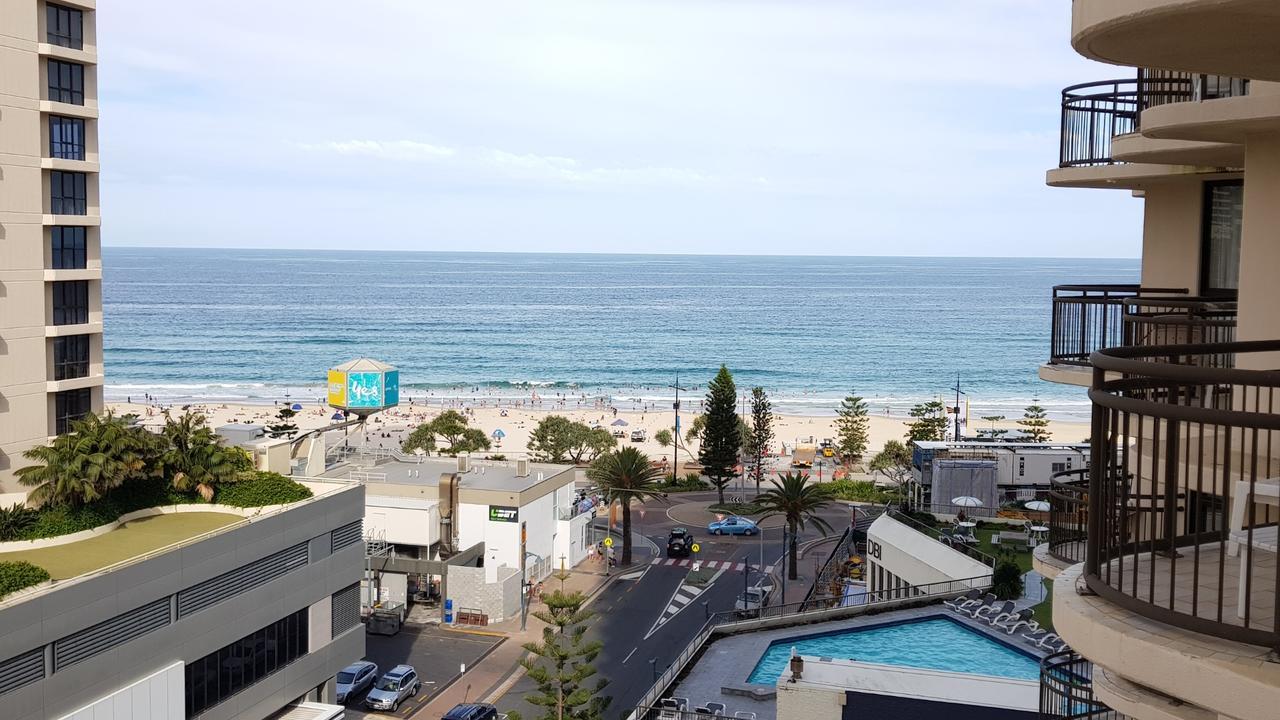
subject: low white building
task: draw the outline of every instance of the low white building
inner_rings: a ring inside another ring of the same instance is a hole
[[[903,590],[938,583],[960,581],[957,586],[985,587],[988,583],[993,569],[984,563],[946,545],[936,538],[919,531],[886,513],[875,520],[867,530],[866,575],[869,593],[884,591]]]
[[[455,608],[474,610],[494,622],[512,616],[519,608],[522,559],[525,583],[539,583],[560,567],[571,568],[586,558],[593,543],[590,524],[595,510],[579,502],[574,488],[578,470],[572,466],[518,461],[497,461],[393,455],[370,465],[342,467],[331,473],[359,480],[366,486],[365,533],[373,545],[386,544],[390,557],[431,562],[419,565],[430,582],[437,583]],[[463,562],[448,561],[466,555]]]
[[[939,514],[953,514],[961,508],[951,507],[951,500],[961,495],[978,496],[984,501],[984,507],[965,513],[992,517],[1001,504],[1021,503],[1044,496],[1049,489],[1051,477],[1057,473],[1088,468],[1090,449],[1088,444],[985,442],[913,441],[912,446],[912,480],[908,493],[914,507]],[[967,489],[975,468],[983,469],[981,488]]]

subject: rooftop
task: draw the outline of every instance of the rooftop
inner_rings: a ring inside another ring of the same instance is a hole
[[[526,491],[544,482],[554,480],[558,486],[573,480],[574,466],[568,465],[528,462],[528,474],[518,475],[517,463],[512,461],[471,460],[469,470],[461,474],[461,488],[516,493]],[[397,455],[366,470],[344,467],[328,472],[326,476],[345,477],[354,472],[365,480],[394,484],[438,486],[442,475],[458,472],[459,463],[457,458]]]
[[[45,568],[54,580],[63,580],[83,575],[156,550],[197,537],[211,531],[244,521],[243,516],[214,512],[196,512],[150,516],[129,521],[108,532],[71,543],[0,553],[0,561],[26,561]]]
[[[179,506],[182,510],[127,520],[116,527],[79,540],[54,544],[59,538],[47,538],[28,542],[29,547],[0,553],[0,561],[27,561],[44,568],[51,576],[52,582],[18,591],[0,599],[0,607],[15,602],[22,602],[34,596],[95,575],[115,571],[132,564],[191,544],[355,487],[353,483],[344,480],[299,477],[293,479],[311,489],[312,497],[284,505],[248,508],[240,515],[233,508],[204,510],[202,505]],[[3,543],[11,548],[23,542]]]

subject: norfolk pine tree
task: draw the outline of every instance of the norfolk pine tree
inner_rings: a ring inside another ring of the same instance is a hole
[[[698,457],[704,473],[717,489],[720,504],[724,504],[724,488],[734,476],[734,470],[742,444],[740,419],[736,413],[737,398],[736,387],[727,366],[722,365],[715,378],[709,383],[704,412],[705,424],[702,431]]]

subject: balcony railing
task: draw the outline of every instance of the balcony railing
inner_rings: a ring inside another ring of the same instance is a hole
[[[1249,94],[1249,80],[1222,76],[1139,69],[1136,78],[1102,81],[1073,85],[1063,90],[1061,104],[1060,167],[1114,164],[1111,148],[1112,137],[1139,131],[1141,111],[1152,107],[1171,103],[1210,100]]]
[[[1122,344],[1126,346],[1196,345],[1230,343],[1235,340],[1237,304],[1234,298],[1168,297],[1161,298],[1141,296],[1123,300],[1124,339]],[[1195,359],[1208,362],[1211,367],[1230,367],[1230,356],[1216,357],[1196,355]]]
[[[1071,564],[1085,561],[1088,514],[1088,467],[1056,473],[1051,477],[1049,498],[1050,510],[1048,541],[1048,551],[1053,557]]]
[[[1050,363],[1087,366],[1091,352],[1124,344],[1124,301],[1146,295],[1185,295],[1187,289],[1143,288],[1135,284],[1116,284],[1112,285],[1061,285],[1053,287]]]
[[[1238,365],[1280,367],[1280,340],[1214,344],[1115,348],[1094,353],[1091,473],[1088,491],[1088,540],[1084,574],[1090,589],[1115,604],[1163,623],[1240,642],[1280,649],[1280,574],[1277,570],[1277,527],[1280,523],[1280,371],[1234,369],[1212,365],[1214,358],[1233,357]]]
[[[1071,720],[1119,720],[1125,717],[1094,699],[1092,687],[1093,664],[1069,649],[1046,657],[1040,663],[1040,715],[1041,719],[1054,718],[1065,718]]]

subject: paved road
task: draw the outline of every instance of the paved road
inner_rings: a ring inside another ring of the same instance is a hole
[[[621,578],[605,588],[590,607],[599,615],[588,630],[588,638],[601,640],[605,646],[594,664],[600,676],[610,681],[604,693],[612,699],[606,718],[626,714],[652,685],[655,673],[662,673],[706,623],[707,613],[730,609],[743,588],[743,566],[750,562],[749,582],[756,583],[762,549],[766,566],[773,565],[781,576],[782,535],[779,521],[767,521],[762,537],[707,536],[704,522],[712,516],[698,507],[716,498],[714,493],[672,495],[668,503],[646,502],[643,513],[633,511],[634,532],[647,536],[665,550],[666,533],[675,526],[691,528],[701,549],[698,559],[720,571],[713,582],[691,598],[687,590],[679,600],[673,599],[689,572],[688,562],[667,563],[664,556],[656,565],[647,560],[630,568],[614,570]],[[536,688],[528,678],[522,678],[498,703],[500,711],[519,710],[527,717],[537,710],[522,699]],[[848,521],[848,510],[836,506],[822,515],[838,530]],[[792,585],[788,590],[789,600],[798,600],[805,589]],[[819,537],[815,530],[802,534],[802,541]],[[780,601],[779,593],[774,593],[774,602]],[[666,615],[666,622],[656,625]]]

